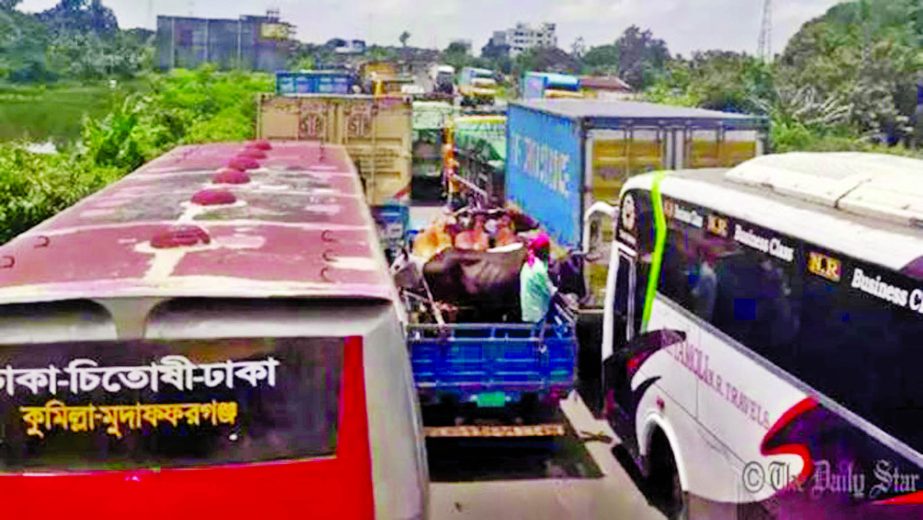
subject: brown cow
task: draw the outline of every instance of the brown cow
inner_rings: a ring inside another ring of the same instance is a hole
[[[446,302],[468,310],[460,315],[459,321],[483,322],[518,321],[520,314],[519,291],[519,274],[526,257],[526,250],[520,247],[511,251],[497,252],[481,252],[450,249],[442,251],[425,264],[423,273],[435,300]]]

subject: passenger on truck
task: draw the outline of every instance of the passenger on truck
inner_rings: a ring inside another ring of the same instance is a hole
[[[519,239],[516,233],[515,227],[510,216],[504,213],[497,221],[496,230],[494,236],[494,247],[502,247],[514,244],[519,243]]]
[[[520,298],[522,318],[524,322],[536,323],[544,319],[549,310],[552,298],[557,291],[548,274],[548,264],[550,257],[550,240],[547,234],[541,232],[530,242],[527,258],[520,272]]]
[[[457,234],[455,241],[455,248],[463,250],[486,251],[490,248],[490,235],[485,231],[486,217],[483,213],[479,213],[474,216],[472,228]]]

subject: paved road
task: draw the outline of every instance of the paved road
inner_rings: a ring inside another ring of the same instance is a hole
[[[663,513],[651,506],[623,465],[613,455],[613,449],[618,443],[608,425],[593,418],[575,394],[561,405],[574,431],[551,447],[527,442],[523,445],[490,443],[458,443],[454,445],[428,445],[431,477],[431,513],[434,520],[457,519],[490,520],[630,519],[634,520],[663,519]],[[578,435],[601,434],[609,438],[602,441],[581,442]]]

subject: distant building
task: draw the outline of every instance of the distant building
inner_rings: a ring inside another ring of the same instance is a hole
[[[164,70],[176,68],[194,68],[205,63],[212,63],[223,69],[238,68],[271,72],[286,68],[293,42],[294,26],[280,20],[278,11],[268,11],[265,16],[242,15],[237,19],[210,19],[186,17],[157,16],[157,42],[158,66]]]
[[[509,50],[511,56],[515,56],[529,49],[537,47],[557,47],[556,25],[552,23],[544,23],[538,27],[533,27],[524,23],[517,23],[515,27],[501,31],[495,31],[490,41],[490,45],[495,47],[508,46]]]

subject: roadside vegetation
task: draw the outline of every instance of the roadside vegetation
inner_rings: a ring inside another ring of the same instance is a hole
[[[40,154],[28,152],[22,142],[0,143],[0,243],[4,242],[166,151],[180,144],[251,139],[255,130],[256,93],[273,90],[270,75],[234,72],[219,73],[209,68],[193,71],[178,70],[166,75],[151,75],[145,79],[143,88],[112,94],[115,98],[108,112],[97,116],[85,116],[81,124],[79,142],[63,144],[56,154]]]

